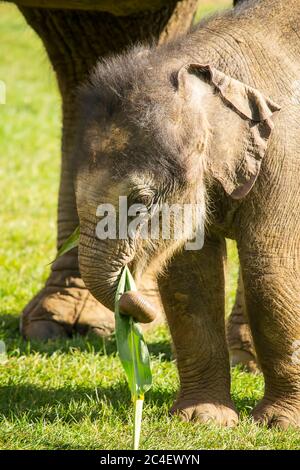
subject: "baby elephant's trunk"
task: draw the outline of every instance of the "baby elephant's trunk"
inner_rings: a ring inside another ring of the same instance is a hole
[[[119,305],[120,311],[123,314],[134,317],[138,322],[145,323],[149,323],[153,321],[156,317],[156,313],[155,309],[139,292],[133,291],[127,291],[121,296]]]

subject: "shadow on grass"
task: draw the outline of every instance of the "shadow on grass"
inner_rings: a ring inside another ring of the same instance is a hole
[[[107,406],[113,408],[112,412],[122,420],[128,419],[128,411],[131,407],[130,395],[125,381],[110,387],[89,388],[85,387],[65,387],[58,389],[41,388],[30,384],[10,385],[0,388],[0,414],[7,417],[20,417],[26,415],[30,420],[35,421],[42,418],[48,421],[52,421],[58,418],[65,422],[79,421],[89,415],[92,420],[99,419]],[[29,342],[23,340],[19,333],[19,316],[10,314],[2,314],[0,318],[0,338],[5,341],[9,353],[20,355],[28,355],[38,353],[49,356],[56,352],[68,354],[74,351],[96,353],[106,355],[112,355],[116,353],[116,342],[114,337],[104,339],[93,336],[82,337],[78,336],[65,340],[50,341],[45,343],[35,341]],[[170,406],[174,397],[172,391],[151,389],[147,395],[147,403],[152,407],[158,408],[162,407],[162,412],[165,412],[166,404]],[[171,345],[167,339],[163,340],[158,338],[148,341],[149,351],[154,357],[158,357],[163,361],[170,361],[172,357]],[[233,398],[238,411],[247,416],[256,403],[254,397],[241,397],[234,393]]]
[[[26,385],[8,385],[0,388],[0,417],[13,420],[26,418],[26,422],[35,422],[43,420],[51,423],[58,420],[65,423],[76,423],[89,418],[92,422],[108,416],[126,423],[132,418],[132,404],[127,384],[125,381],[112,386],[92,388],[80,386],[76,387],[64,387],[57,389],[42,388],[30,384]],[[151,389],[147,394],[147,406],[155,411],[156,419],[161,412],[162,416],[172,404],[176,394],[170,390]],[[256,404],[256,400],[252,398],[234,399],[237,408],[243,416],[248,416],[251,410]]]
[[[245,397],[241,398],[234,394],[232,394],[232,399],[235,405],[237,410],[241,415],[242,416],[249,416],[251,412],[251,411],[256,405],[259,400],[256,399],[252,397]]]
[[[82,386],[74,387],[64,387],[57,389],[42,388],[31,384],[11,385],[0,387],[0,417],[12,420],[17,420],[26,418],[26,422],[36,422],[40,420],[44,420],[51,423],[58,420],[65,423],[80,422],[88,417],[92,421],[98,420],[105,416],[110,416],[114,419],[117,418],[123,422],[127,422],[129,416],[131,420],[132,404],[127,384],[125,381],[112,386],[92,388]],[[166,404],[171,405],[175,395],[169,390],[162,391],[153,389],[147,393],[147,405],[156,409],[156,417],[157,415],[157,408],[161,408],[165,412]]]
[[[0,314],[0,330],[2,339],[5,340],[8,338],[16,339],[20,337],[19,332],[19,315],[13,314]]]
[[[63,353],[69,353],[75,350],[82,352],[99,353],[105,355],[112,355],[116,353],[116,341],[114,335],[109,338],[103,338],[93,335],[81,336],[77,334],[68,339],[60,339],[53,341],[44,342],[31,340],[26,342],[21,336],[19,330],[19,316],[14,314],[0,314],[0,337],[6,344],[8,351],[18,351],[18,354],[25,355],[33,354],[37,352],[46,355],[50,355],[56,352]],[[148,343],[150,354],[155,357],[159,357],[161,361],[170,361],[172,358],[171,346],[169,340],[150,340]]]

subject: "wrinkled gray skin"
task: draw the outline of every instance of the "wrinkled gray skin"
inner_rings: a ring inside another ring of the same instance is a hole
[[[137,276],[148,265],[154,266],[160,274],[159,287],[175,347],[180,380],[180,392],[172,410],[186,420],[195,419],[201,422],[213,420],[222,425],[233,426],[239,419],[230,396],[230,371],[224,324],[224,274],[225,236],[237,240],[245,292],[246,306],[256,350],[265,381],[265,396],[252,412],[256,421],[283,427],[300,426],[300,365],[293,360],[294,342],[300,338],[300,190],[300,83],[300,2],[266,1],[245,1],[234,10],[204,21],[194,31],[170,44],[151,49],[141,47],[99,65],[80,95],[80,121],[78,130],[76,192],[81,234],[79,250],[80,270],[86,285],[97,299],[109,308],[113,307],[116,286],[122,267],[127,263]],[[128,195],[131,201],[148,205],[165,202],[198,202],[206,208],[206,235],[202,251],[182,250],[183,241],[143,241],[137,237],[129,241],[100,241],[95,236],[97,206],[101,203],[117,204],[119,195]]]

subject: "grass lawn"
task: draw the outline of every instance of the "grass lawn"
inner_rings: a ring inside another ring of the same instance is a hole
[[[118,358],[114,339],[104,341],[80,338],[45,344],[23,342],[18,333],[18,316],[23,306],[42,285],[49,271],[48,262],[54,258],[56,230],[55,226],[58,182],[61,114],[59,97],[54,77],[41,43],[24,21],[15,7],[0,4],[0,79],[7,84],[7,104],[0,107],[0,186],[1,204],[0,219],[1,235],[0,258],[0,337],[7,345],[8,361],[0,364],[0,449],[125,449],[131,447],[132,411],[129,393]],[[176,368],[171,352],[169,335],[166,327],[162,327],[147,335],[153,364],[154,385],[146,398],[141,445],[143,449],[294,449],[300,447],[300,433],[292,430],[283,432],[255,426],[249,418],[249,411],[263,394],[263,379],[261,375],[253,376],[237,368],[233,370],[232,395],[241,415],[241,424],[233,430],[181,422],[168,416],[168,410],[175,396],[178,384]],[[228,278],[227,307],[228,312],[233,301],[237,270],[235,249],[232,242],[229,246],[229,259],[230,273]],[[206,13],[216,2],[207,2],[203,9]]]

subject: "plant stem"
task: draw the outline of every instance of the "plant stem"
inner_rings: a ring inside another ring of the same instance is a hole
[[[134,400],[134,431],[133,446],[133,450],[137,450],[139,449],[139,445],[141,429],[142,416],[143,404],[144,400],[140,398]]]

